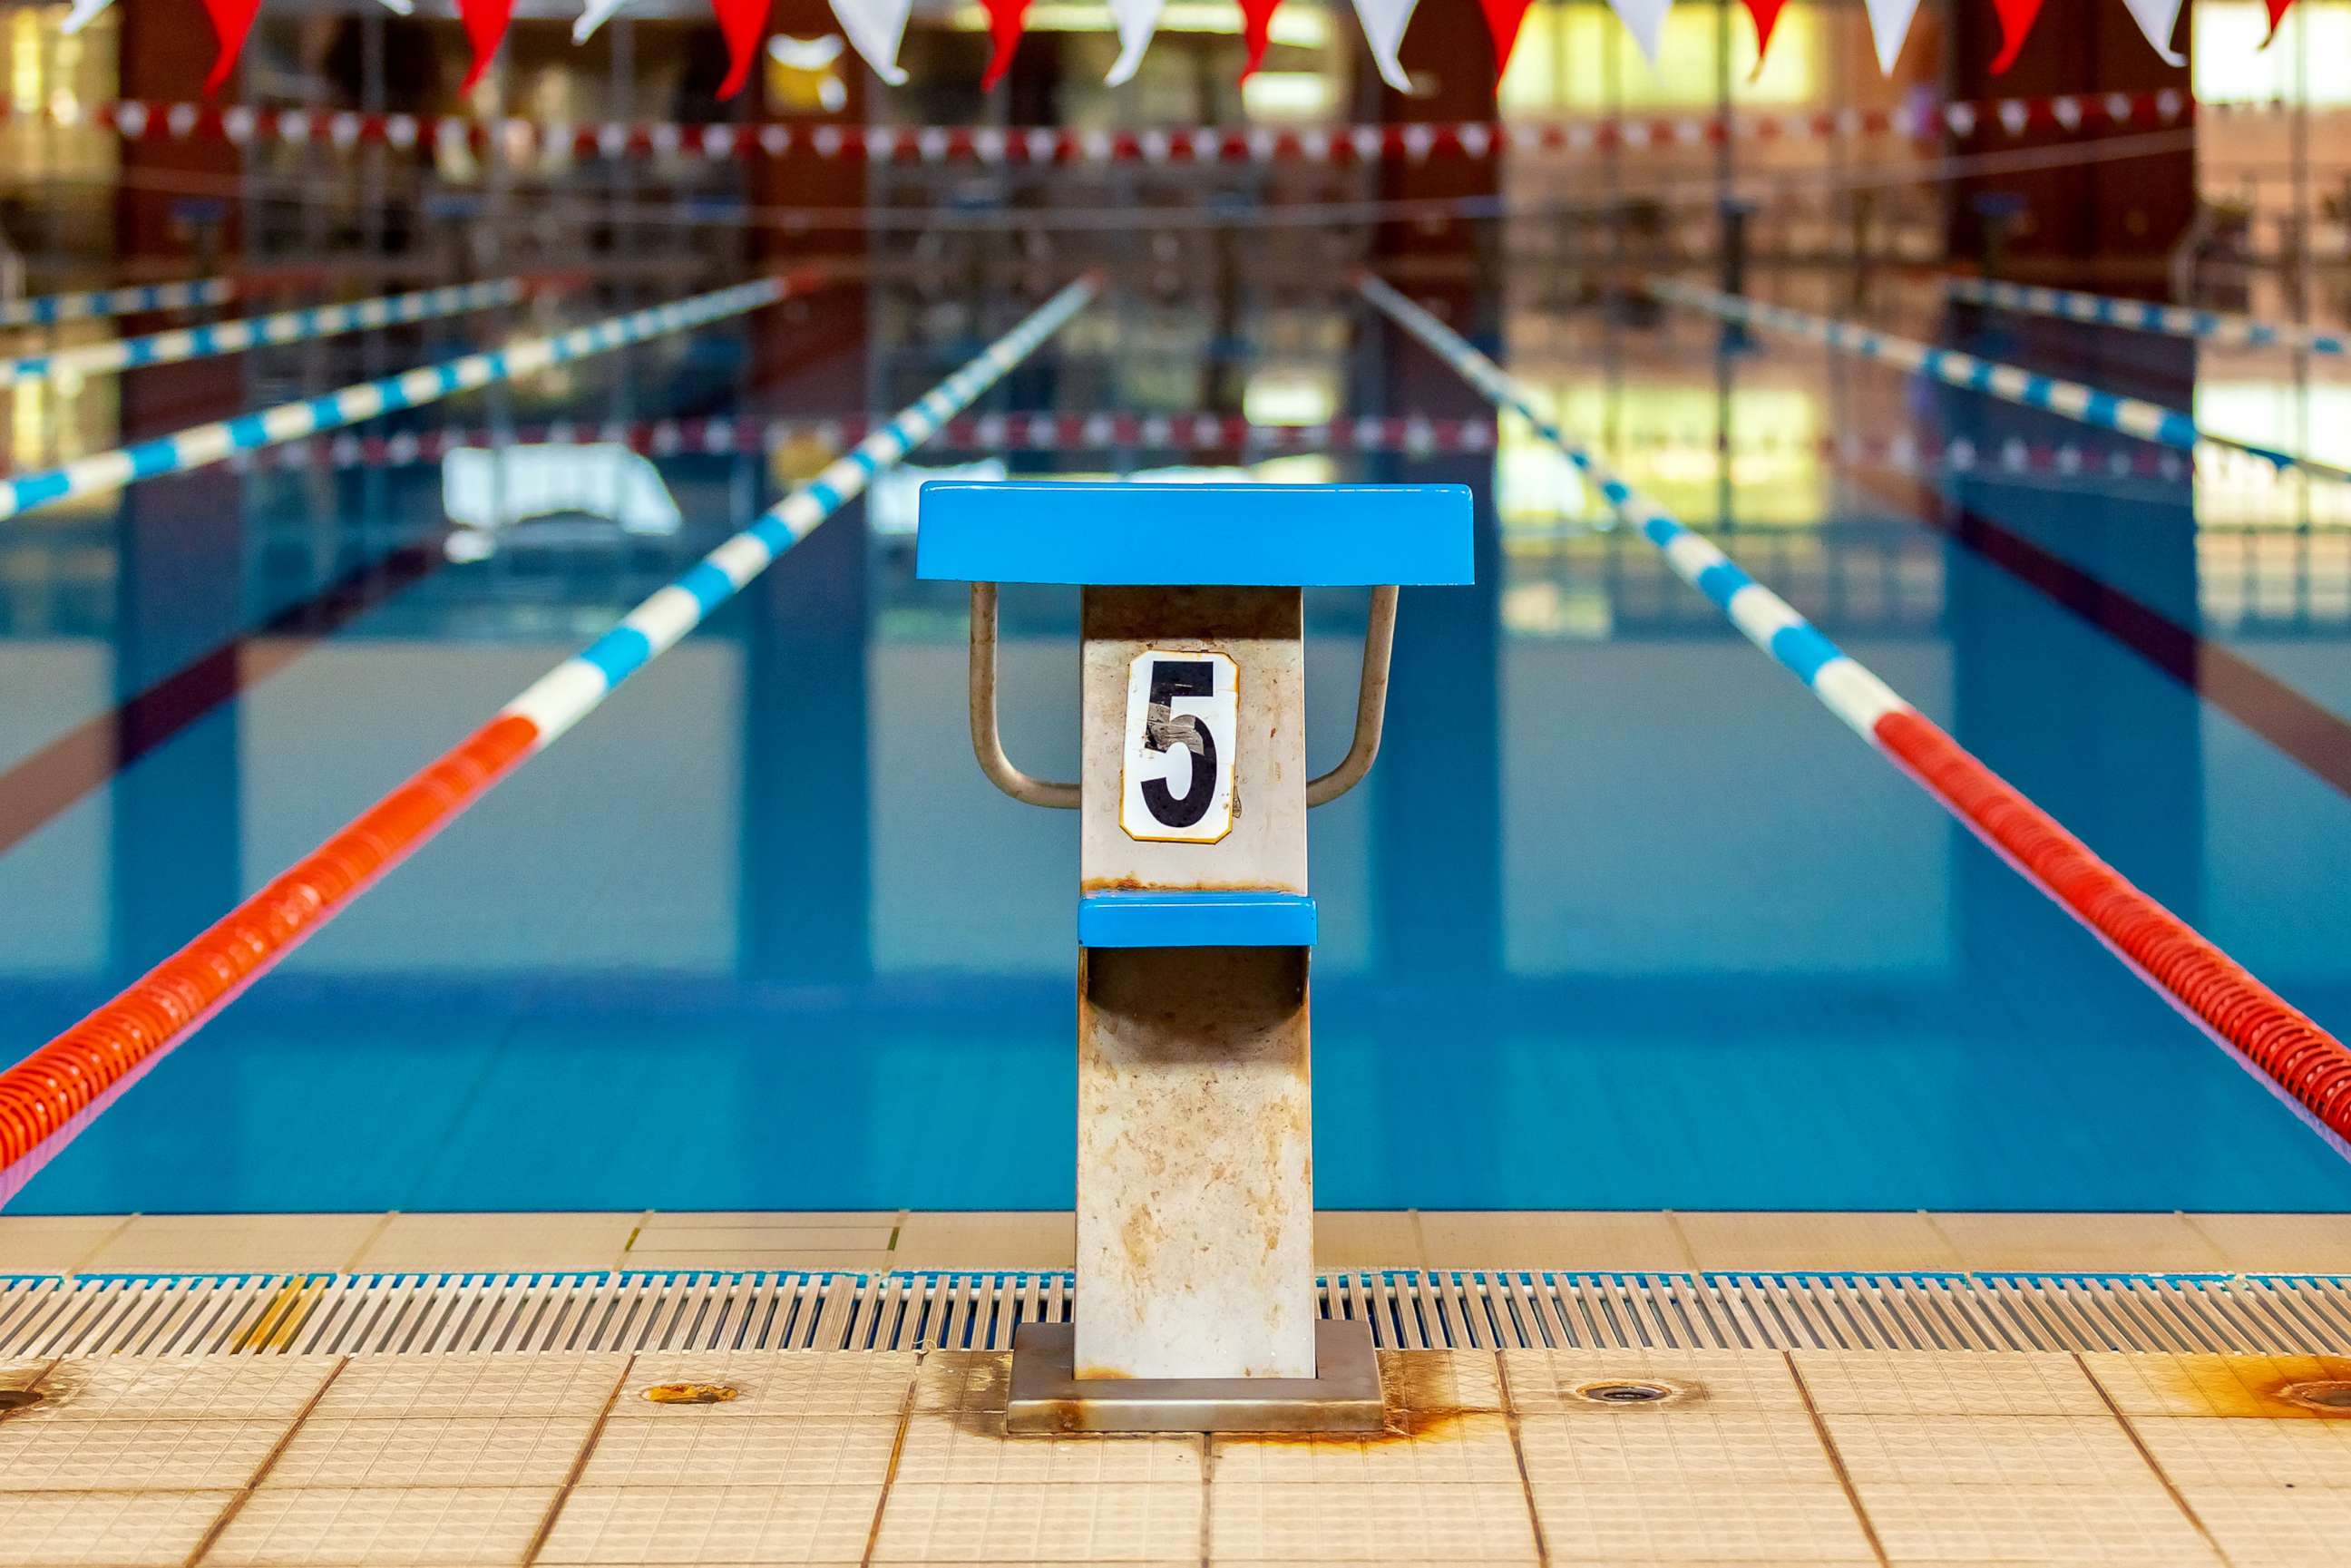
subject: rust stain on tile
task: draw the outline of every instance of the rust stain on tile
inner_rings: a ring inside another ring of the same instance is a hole
[[[2145,1358],[2137,1373],[2149,1386],[2205,1406],[2210,1416],[2226,1419],[2264,1419],[2351,1420],[2351,1356],[2317,1356],[2221,1357],[2218,1375],[2212,1361],[2202,1358]]]

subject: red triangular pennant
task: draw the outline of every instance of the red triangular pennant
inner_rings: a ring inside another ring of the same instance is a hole
[[[1269,45],[1270,17],[1281,0],[1239,0],[1243,19],[1243,33],[1246,48],[1246,62],[1240,78],[1245,80],[1259,69]]]
[[[459,14],[472,50],[472,63],[460,89],[462,94],[472,89],[498,49],[510,19],[513,0],[457,0]]]
[[[219,41],[216,58],[203,89],[207,96],[216,92],[226,80],[240,53],[258,9],[258,0],[203,0]]]
[[[992,89],[1008,68],[1022,35],[1029,0],[982,0],[987,15],[994,51],[982,83],[983,90]]]
[[[1755,27],[1757,37],[1757,62],[1754,74],[1760,76],[1774,29],[1785,0],[1744,0]]]
[[[2269,26],[2268,32],[2261,47],[2266,48],[2274,39],[2285,15],[2294,0],[2265,0]]]
[[[730,69],[717,94],[721,100],[735,97],[743,89],[767,28],[771,0],[711,0],[729,55]]]
[[[1531,0],[1479,0],[1494,45],[1498,80],[1505,70]]]
[[[2042,8],[2043,0],[1992,0],[2001,27],[2002,47],[1989,67],[1991,75],[2005,74],[2013,64]]]

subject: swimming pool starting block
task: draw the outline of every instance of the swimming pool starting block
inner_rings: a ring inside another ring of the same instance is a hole
[[[1319,1317],[1313,1269],[1309,972],[1317,914],[1307,883],[1306,810],[1344,794],[1368,773],[1381,739],[1399,586],[1472,581],[1472,507],[1467,487],[936,482],[920,492],[918,575],[971,582],[970,718],[982,771],[1016,800],[1081,810],[1076,1300],[1071,1324],[1022,1323],[1015,1339],[1008,1427],[1015,1432],[1377,1430],[1384,1416],[1368,1324]],[[997,728],[997,585],[1006,582],[1081,586],[1081,779],[1072,784],[1030,778],[1006,758]],[[1372,598],[1353,738],[1335,768],[1310,777],[1304,753],[1303,588],[1370,586]]]

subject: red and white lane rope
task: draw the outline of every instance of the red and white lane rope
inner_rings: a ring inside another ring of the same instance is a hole
[[[1924,787],[1945,809],[2094,935],[2147,983],[2289,1106],[2345,1157],[2351,1158],[2351,1050],[2128,880],[1712,545],[1624,483],[1586,448],[1565,436],[1517,382],[1432,315],[1376,278],[1361,285],[1372,300],[1499,405],[1514,409],[1599,486],[1619,517],[1659,549],[1675,573],[1711,600],[1744,636],[1804,683],[1823,706]]]
[[[2176,126],[2198,115],[2273,112],[2276,104],[2199,106],[2183,91],[2062,95],[1866,110],[1755,111],[1541,121],[1435,121],[1306,128],[1211,127],[1106,129],[894,126],[793,122],[580,121],[510,117],[432,116],[159,100],[0,100],[0,124],[13,118],[109,128],[127,138],[411,148],[439,143],[610,158],[695,154],[716,159],[806,151],[822,158],[900,162],[1064,163],[1361,162],[1377,159],[1484,156],[1505,151],[1588,152],[1806,141],[2021,137]]]
[[[469,736],[109,1002],[0,1075],[0,1201],[4,1201],[119,1093],[515,768],[576,725],[629,675],[674,644],[784,553],[1040,346],[1092,299],[1099,285],[1091,277],[1071,285],[962,369],[646,601],[582,652],[549,672]]]

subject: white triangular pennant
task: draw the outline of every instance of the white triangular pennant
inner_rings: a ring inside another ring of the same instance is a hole
[[[1114,19],[1121,45],[1121,52],[1105,78],[1106,85],[1119,86],[1133,78],[1155,32],[1165,0],[1110,0],[1110,8]]]
[[[1864,0],[1882,74],[1890,76],[1900,55],[1918,7],[1919,0]]]
[[[2181,6],[2181,0],[2126,0],[2126,6],[2157,52],[2172,67],[2186,65],[2185,57],[2174,50],[2171,42]]]
[[[1611,6],[1634,37],[1647,61],[1654,66],[1657,59],[1663,26],[1672,0],[1610,0]]]
[[[60,25],[60,31],[67,35],[77,34],[109,7],[113,0],[76,0]]]
[[[1411,92],[1411,83],[1398,58],[1401,42],[1418,0],[1354,0],[1354,6],[1366,40],[1383,78],[1398,92]]]
[[[580,15],[575,21],[572,30],[572,39],[575,45],[584,43],[607,21],[623,8],[628,0],[587,0]]]
[[[905,84],[907,73],[896,62],[913,0],[829,0],[851,44],[883,80],[893,86]]]

